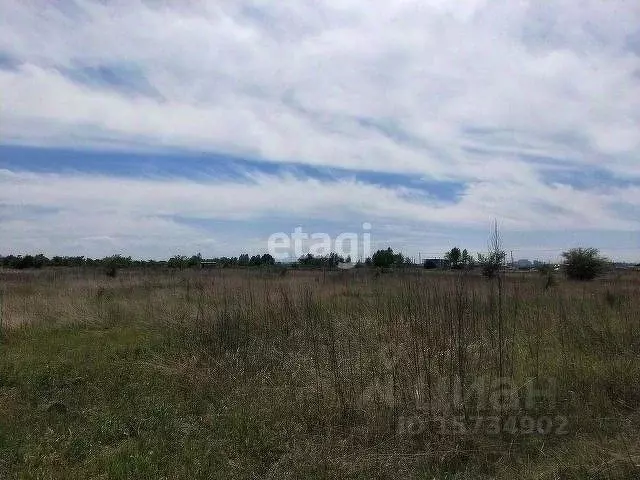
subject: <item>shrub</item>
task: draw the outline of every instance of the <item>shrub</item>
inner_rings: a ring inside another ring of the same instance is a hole
[[[498,274],[504,265],[506,254],[504,251],[494,251],[487,254],[488,255],[478,254],[478,262],[481,267],[482,271],[482,275],[488,278],[492,278],[498,275]]]
[[[504,265],[506,254],[502,246],[501,236],[499,231],[497,221],[495,221],[494,226],[489,239],[488,247],[488,251],[486,255],[478,254],[478,262],[482,271],[482,275],[488,278],[493,278],[497,276]]]
[[[554,269],[553,265],[552,265],[548,263],[536,263],[534,269],[541,275],[545,276],[549,275],[553,273]]]
[[[564,265],[565,272],[568,278],[575,280],[585,281],[592,280],[605,271],[608,261],[606,258],[601,256],[598,249],[594,248],[574,248],[562,253],[562,255],[565,260]]]
[[[379,250],[374,253],[371,259],[373,266],[380,268],[388,268],[394,265],[400,265],[404,263],[404,259],[402,253],[394,253],[390,247],[385,250]]]
[[[459,247],[455,247],[445,254],[445,259],[449,261],[452,269],[457,269],[461,268],[462,264],[461,265],[462,257],[462,252]]]

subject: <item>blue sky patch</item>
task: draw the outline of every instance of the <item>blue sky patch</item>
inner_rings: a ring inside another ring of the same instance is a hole
[[[0,19],[0,216],[0,247],[13,251],[40,250],[98,255],[118,253],[161,257],[171,252],[210,248],[212,253],[238,253],[246,248],[264,249],[264,235],[300,224],[309,230],[352,231],[364,221],[373,223],[376,242],[412,252],[444,252],[455,243],[474,251],[484,248],[492,219],[505,223],[505,246],[519,256],[540,247],[554,256],[574,243],[614,250],[619,246],[627,231],[638,231],[640,111],[637,107],[640,10],[627,1],[607,9],[598,2],[477,2],[473,7],[458,1],[435,5],[408,2],[344,2],[338,8],[330,2],[260,2],[241,0],[220,8],[204,8],[201,2],[111,2],[103,0],[58,0],[54,2],[5,2]],[[637,239],[618,255],[627,258],[640,256]],[[43,207],[39,210],[16,210],[21,205]],[[508,237],[517,228],[523,237]]]
[[[4,69],[5,70],[12,70],[18,67],[21,62],[17,59],[9,54],[5,52],[0,51],[0,70]]]
[[[585,166],[584,165],[579,168],[567,169],[556,169],[540,170],[540,174],[544,182],[548,184],[562,184],[567,185],[579,190],[585,190],[615,188],[623,188],[636,185],[640,185],[640,180],[635,180],[627,178],[620,178],[609,171],[602,168]]]
[[[104,87],[116,90],[122,93],[133,94],[140,94],[157,97],[159,93],[147,80],[143,71],[139,68],[132,64],[121,63],[119,64],[106,64],[90,66],[79,66],[74,68],[62,69],[60,72],[73,81],[86,85],[94,87]]]
[[[196,181],[232,181],[236,183],[251,182],[251,174],[258,174],[280,176],[284,175],[330,182],[348,179],[385,188],[404,188],[420,192],[430,199],[442,202],[455,202],[465,192],[466,184],[462,182],[433,180],[407,175],[312,166],[301,164],[279,164],[218,154],[183,152],[157,153],[133,153],[12,146],[0,146],[0,168],[17,171],[30,171],[43,173],[94,174],[139,178],[183,178]]]

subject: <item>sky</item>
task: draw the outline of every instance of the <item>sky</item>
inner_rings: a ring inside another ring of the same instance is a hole
[[[640,3],[634,0],[497,1],[479,0],[327,0],[314,2],[249,0],[204,1],[0,0],[0,254],[83,255],[93,257],[121,254],[138,258],[162,258],[199,252],[206,257],[268,252],[268,237],[279,232],[324,233],[335,239],[341,233],[363,234],[367,223],[374,248],[392,247],[416,258],[438,257],[455,245],[473,252],[485,251],[492,223],[497,220],[505,249],[517,258],[557,259],[564,249],[592,245],[614,259],[640,262]]]

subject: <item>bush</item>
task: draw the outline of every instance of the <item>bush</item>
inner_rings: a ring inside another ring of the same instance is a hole
[[[390,247],[385,250],[379,250],[374,253],[371,259],[373,266],[380,268],[388,268],[394,265],[401,265],[405,262],[402,253],[394,253]]]
[[[551,264],[547,263],[536,263],[534,269],[540,274],[544,276],[546,276],[552,274],[554,270],[554,268]]]
[[[496,219],[490,236],[488,245],[489,249],[486,255],[478,254],[478,263],[481,267],[482,275],[487,278],[493,278],[497,276],[504,265],[506,254],[502,246],[501,236],[498,228],[498,224]]]
[[[584,281],[592,280],[604,272],[608,263],[607,259],[599,254],[599,250],[595,248],[575,248],[562,253],[562,255],[565,260],[564,265],[565,273],[569,279]]]
[[[478,262],[481,268],[482,275],[487,278],[492,278],[496,277],[504,265],[506,254],[504,251],[497,250],[489,253],[486,255],[478,254]]]

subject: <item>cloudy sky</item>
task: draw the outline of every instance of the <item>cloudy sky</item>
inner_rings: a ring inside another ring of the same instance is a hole
[[[362,233],[362,223],[369,222],[375,247],[391,246],[412,255],[435,256],[454,245],[484,251],[492,220],[498,219],[506,248],[519,258],[556,258],[563,249],[579,245],[599,247],[611,257],[640,261],[640,3],[635,0],[497,1],[482,0],[156,1],[0,0],[0,254],[35,252],[97,256],[118,253],[145,258],[200,252],[205,256],[265,252],[270,234],[302,227],[305,232]]]

